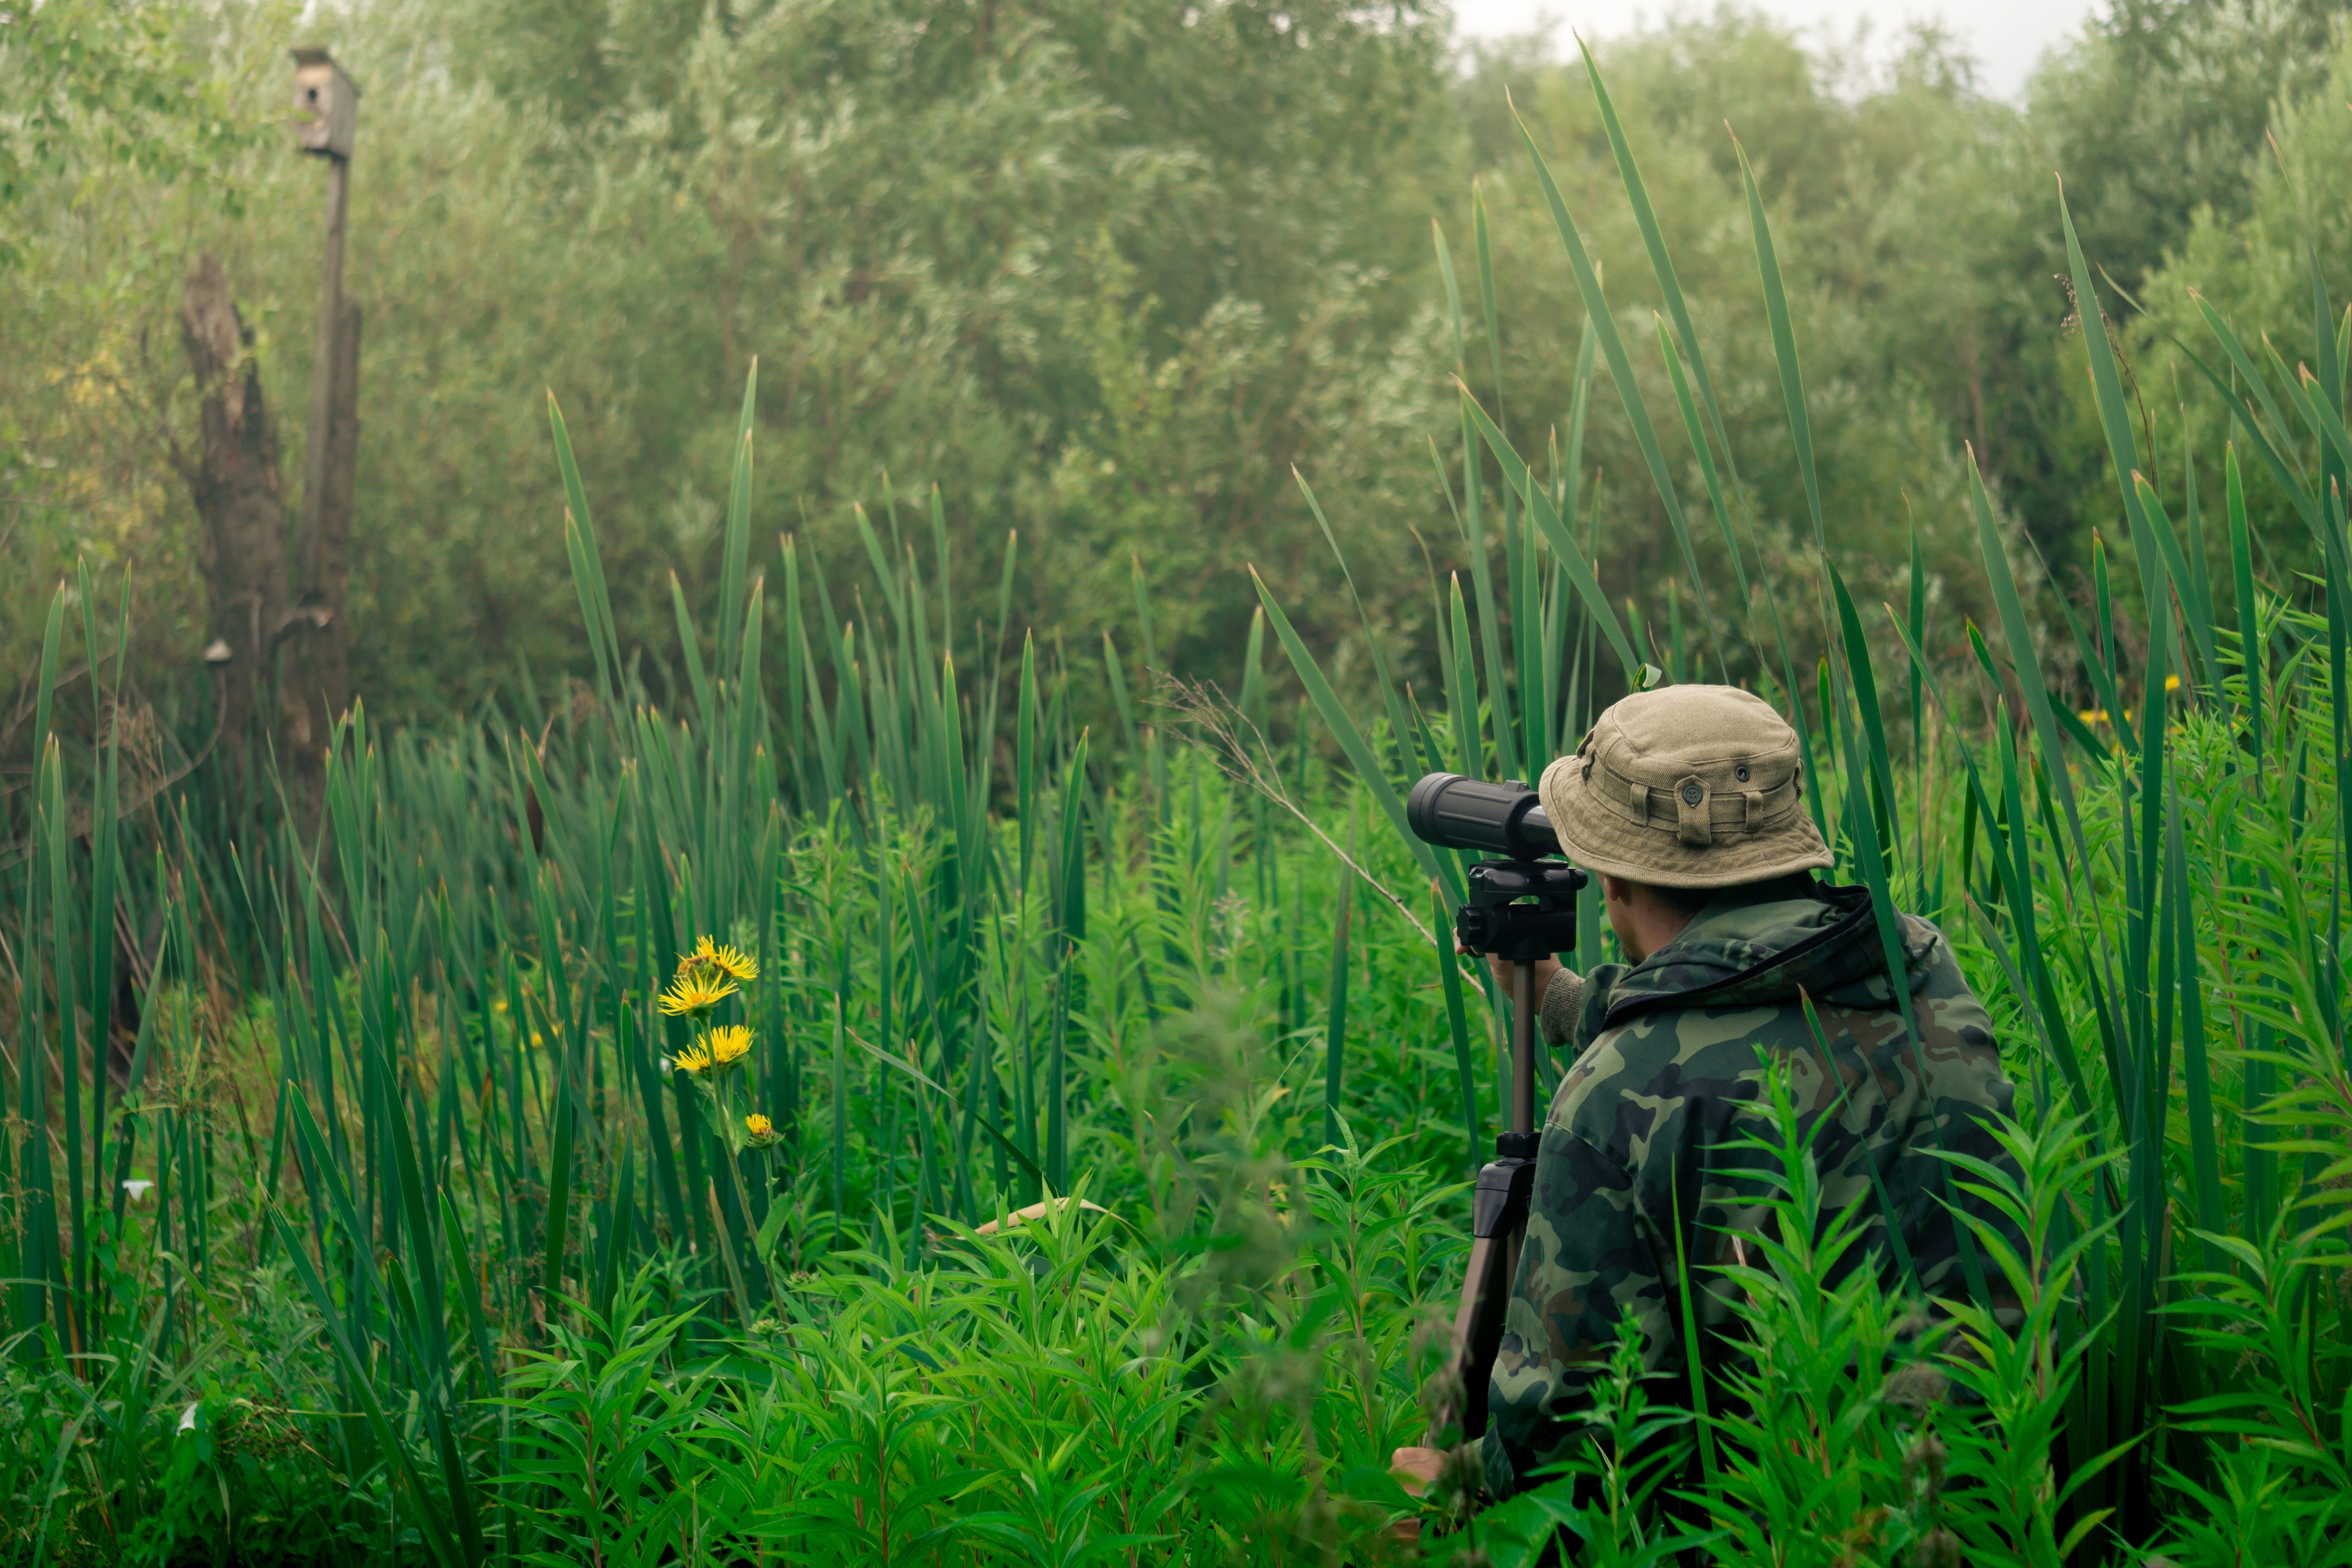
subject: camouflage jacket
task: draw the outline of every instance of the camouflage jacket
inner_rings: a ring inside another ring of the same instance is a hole
[[[1738,1238],[1759,1234],[1769,1189],[1754,1173],[1769,1157],[1742,1140],[1772,1133],[1762,1051],[1788,1062],[1795,1101],[1812,1136],[1826,1214],[1861,1205],[1865,1243],[1846,1255],[1850,1268],[1874,1267],[1893,1293],[1911,1289],[1884,1237],[1890,1205],[1929,1298],[1963,1294],[1957,1226],[1943,1204],[1937,1146],[2011,1166],[1981,1116],[2012,1107],[1986,1012],[1964,983],[1945,937],[1927,921],[1902,915],[1905,967],[1922,1037],[1916,1054],[1902,1023],[1867,889],[1822,886],[1799,877],[1717,893],[1674,941],[1638,965],[1603,964],[1583,977],[1563,972],[1544,998],[1544,1036],[1572,1058],[1542,1127],[1530,1217],[1494,1373],[1484,1459],[1491,1491],[1505,1497],[1561,1456],[1582,1431],[1590,1382],[1607,1367],[1625,1316],[1638,1324],[1655,1402],[1689,1403],[1677,1258],[1690,1258],[1704,1370],[1715,1381],[1738,1348],[1727,1280],[1708,1281],[1709,1266],[1765,1260]],[[1810,996],[1830,1051],[1825,1062],[1800,999]],[[1887,1202],[1874,1193],[1866,1160],[1875,1163]]]

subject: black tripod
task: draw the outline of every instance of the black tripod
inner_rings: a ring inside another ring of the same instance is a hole
[[[1451,847],[1501,849],[1510,858],[1479,862],[1468,873],[1468,900],[1457,910],[1454,931],[1460,948],[1514,963],[1511,1090],[1507,1126],[1496,1139],[1496,1157],[1480,1171],[1475,1192],[1471,1249],[1455,1322],[1444,1389],[1460,1391],[1432,1414],[1433,1431],[1456,1420],[1465,1441],[1482,1437],[1487,1426],[1489,1386],[1529,1209],[1538,1138],[1535,1123],[1535,1065],[1539,998],[1535,992],[1533,962],[1575,949],[1577,893],[1587,882],[1586,873],[1541,856],[1557,851],[1557,842],[1534,793],[1522,784],[1487,785],[1451,774],[1431,774],[1412,791],[1407,818],[1419,837]]]

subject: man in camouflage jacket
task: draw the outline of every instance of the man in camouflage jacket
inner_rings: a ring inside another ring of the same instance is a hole
[[[1576,752],[1546,770],[1539,794],[1566,856],[1597,874],[1623,959],[1579,975],[1548,961],[1538,966],[1543,1036],[1569,1066],[1541,1130],[1531,1209],[1493,1379],[1483,1459],[1489,1492],[1507,1497],[1582,1439],[1593,1381],[1605,1372],[1625,1318],[1636,1324],[1657,1400],[1688,1401],[1681,1267],[1688,1260],[1704,1370],[1713,1382],[1738,1346],[1723,1264],[1765,1261],[1747,1242],[1767,1225],[1761,1152],[1744,1141],[1773,1135],[1766,1063],[1783,1063],[1821,1174],[1824,1216],[1850,1209],[1864,1229],[1845,1267],[1874,1268],[1890,1294],[1961,1295],[1960,1232],[1944,1201],[1975,1204],[1944,1178],[1937,1148],[2010,1165],[1988,1122],[2013,1104],[1988,1019],[1932,923],[1902,914],[1898,983],[1866,888],[1824,886],[1811,874],[1833,863],[1804,805],[1798,738],[1766,702],[1736,688],[1681,686],[1629,697],[1605,712]],[[1885,1233],[1891,1211],[1916,1275],[1907,1277]],[[1894,986],[1907,987],[1919,1038],[1906,1031]]]

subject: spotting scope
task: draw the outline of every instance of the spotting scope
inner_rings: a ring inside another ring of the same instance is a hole
[[[1489,784],[1455,773],[1433,773],[1423,775],[1411,789],[1406,806],[1407,823],[1415,836],[1436,847],[1497,853],[1515,859],[1529,860],[1559,853],[1559,844],[1536,791],[1522,783]]]

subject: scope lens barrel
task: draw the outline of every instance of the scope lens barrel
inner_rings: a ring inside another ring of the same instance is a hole
[[[1521,784],[1495,784],[1453,773],[1434,773],[1421,777],[1409,794],[1406,809],[1408,825],[1417,837],[1433,845],[1525,858],[1556,853],[1559,846],[1535,792]]]

